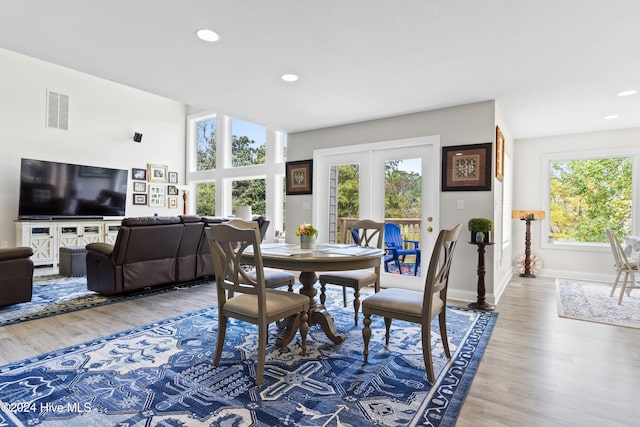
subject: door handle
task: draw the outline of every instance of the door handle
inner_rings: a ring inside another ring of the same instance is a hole
[[[433,230],[433,228],[432,227],[428,227],[427,230],[428,232],[432,232]]]

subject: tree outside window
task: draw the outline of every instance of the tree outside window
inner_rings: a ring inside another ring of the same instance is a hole
[[[616,157],[609,158],[551,161],[550,166],[550,237],[559,242],[607,242],[604,228],[609,227],[621,238],[632,233],[632,157]]]
[[[199,171],[216,169],[216,137],[217,125],[215,117],[207,119],[196,122],[196,133],[197,155],[197,170]]]

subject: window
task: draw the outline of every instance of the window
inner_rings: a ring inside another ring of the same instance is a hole
[[[214,117],[196,121],[195,125],[196,129],[197,159],[197,171],[216,169],[216,135],[217,125],[215,117]]]
[[[251,180],[235,180],[232,184],[232,209],[235,213],[237,206],[251,206],[253,215],[266,215],[266,179],[253,179]]]
[[[548,244],[579,244],[584,246],[606,244],[605,228],[610,226],[619,237],[634,234],[634,204],[635,197],[633,184],[634,168],[637,155],[619,152],[599,153],[578,153],[550,156],[545,156],[544,164],[546,180],[546,209],[549,214],[544,230],[547,234]]]
[[[266,129],[258,125],[234,118],[231,122],[232,136],[232,166],[236,167],[261,164],[265,164],[266,146]]]
[[[196,214],[202,216],[215,216],[215,187],[216,189],[215,183],[201,183],[196,185]]]

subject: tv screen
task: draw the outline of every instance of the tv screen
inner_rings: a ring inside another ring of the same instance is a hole
[[[125,216],[127,181],[128,175],[126,170],[83,165],[71,164],[29,159],[21,159],[21,166],[19,205],[19,218],[24,219],[40,219],[73,217],[98,218],[109,216]]]

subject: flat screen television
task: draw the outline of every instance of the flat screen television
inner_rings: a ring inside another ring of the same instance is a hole
[[[19,219],[87,218],[98,218],[125,215],[127,184],[128,175],[126,170],[92,166],[63,163],[22,158],[21,163],[19,203]]]

